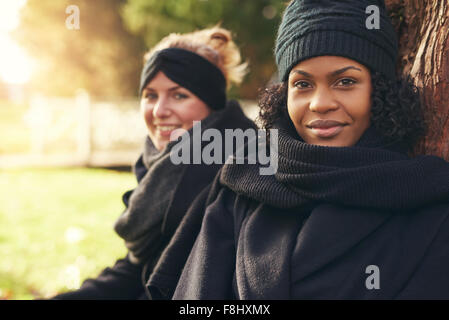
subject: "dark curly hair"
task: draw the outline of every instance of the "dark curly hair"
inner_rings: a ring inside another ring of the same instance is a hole
[[[395,142],[399,141],[406,145],[409,149],[413,148],[418,139],[425,135],[427,128],[427,121],[424,115],[418,90],[412,83],[410,78],[398,80],[397,83],[389,80],[378,72],[374,72],[371,76],[373,91],[372,90],[371,123],[381,134],[386,142]],[[287,96],[288,86],[286,82],[282,82],[260,90],[259,95],[259,114],[257,121],[263,128],[268,129],[272,128],[277,119],[284,115],[288,117],[287,108]]]

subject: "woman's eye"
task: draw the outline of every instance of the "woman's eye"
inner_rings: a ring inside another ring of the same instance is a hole
[[[182,93],[175,93],[174,96],[175,99],[180,100],[187,98],[188,96]]]
[[[349,78],[345,78],[340,80],[337,82],[337,85],[344,86],[344,87],[348,87],[353,85],[358,82],[354,80]]]
[[[157,99],[157,94],[152,93],[149,93],[145,94],[144,98],[149,101],[151,101]]]
[[[294,84],[294,86],[300,88],[300,89],[309,88],[310,86],[310,84],[308,82],[304,81],[296,81]]]

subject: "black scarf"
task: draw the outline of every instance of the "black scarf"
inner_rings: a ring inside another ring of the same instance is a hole
[[[300,138],[289,119],[283,118],[273,127],[279,130],[278,171],[272,176],[261,176],[257,165],[244,165],[232,164],[224,166],[221,175],[221,182],[237,193],[278,208],[291,208],[313,203],[324,202],[361,208],[384,209],[410,209],[447,199],[449,195],[449,164],[437,156],[421,156],[411,159],[406,155],[404,145],[397,143],[387,144],[373,127],[367,129],[354,147],[330,147],[307,144]]]
[[[403,146],[397,143],[387,145],[373,128],[368,129],[354,147],[328,147],[306,144],[297,134],[289,119],[283,119],[274,127],[279,129],[279,164],[277,174],[270,176],[259,175],[259,165],[237,164],[226,164],[222,169],[220,180],[227,188],[213,188],[214,195],[198,208],[210,207],[192,213],[190,228],[183,232],[179,231],[164,254],[172,264],[159,265],[148,284],[156,295],[164,291],[166,297],[177,299],[290,299],[293,281],[309,275],[350,249],[369,233],[379,227],[393,215],[407,217],[407,209],[447,202],[449,195],[449,164],[441,158],[430,156],[421,156],[411,159],[406,154]],[[429,241],[422,233],[430,232],[431,236],[446,215],[430,214],[427,220],[423,218],[425,229],[419,233],[411,229],[409,235],[412,241],[417,236],[416,249]],[[192,246],[195,240],[195,245],[189,257],[177,258],[176,252],[188,242]],[[200,221],[205,211],[207,215],[200,224],[194,221]],[[312,211],[317,213],[309,218]],[[406,261],[414,261],[416,256]]]
[[[125,201],[127,208],[118,219],[115,225],[115,231],[124,239],[129,252],[130,261],[140,264],[152,259],[153,265],[157,260],[160,253],[174,232],[188,207],[201,190],[211,183],[221,164],[208,165],[204,164],[195,165],[183,164],[177,165],[173,164],[170,158],[170,151],[178,141],[172,141],[161,151],[157,150],[148,137],[145,143],[143,154],[138,161],[134,169],[139,182],[137,188],[127,195]],[[244,115],[236,101],[230,101],[225,109],[213,112],[201,122],[201,131],[211,128],[217,129],[224,135],[224,130],[238,128],[247,129],[255,125]],[[190,150],[192,150],[192,128],[184,134],[190,134]],[[203,147],[209,142],[201,142]]]

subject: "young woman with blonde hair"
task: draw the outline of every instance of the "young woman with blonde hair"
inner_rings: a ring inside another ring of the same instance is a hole
[[[140,90],[142,115],[148,129],[148,133],[143,152],[134,167],[138,183],[136,188],[125,193],[123,198],[126,208],[115,224],[115,230],[124,240],[129,251],[126,258],[118,260],[112,268],[107,268],[95,279],[87,279],[79,290],[58,295],[54,299],[147,299],[146,282],[164,250],[192,202],[201,192],[205,193],[217,172],[228,155],[224,151],[221,163],[193,165],[187,164],[175,164],[171,161],[170,153],[179,136],[192,133],[194,121],[201,121],[201,131],[213,128],[218,130],[224,135],[224,129],[244,129],[256,127],[243,113],[238,103],[226,99],[226,90],[232,84],[239,84],[247,71],[246,63],[242,63],[239,50],[233,41],[229,31],[219,27],[214,27],[186,34],[172,34],[163,39],[150,51],[145,55],[146,62],[142,72]],[[194,139],[190,139],[190,149]]]

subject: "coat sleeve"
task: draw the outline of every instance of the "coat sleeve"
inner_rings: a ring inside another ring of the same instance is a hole
[[[449,299],[449,216],[448,212],[436,235],[414,274],[410,278],[409,282],[405,285],[403,289],[394,299],[409,299],[413,300],[418,299],[426,299],[445,300]]]
[[[207,206],[200,230],[183,270],[173,296],[174,300],[195,299],[215,299],[219,300],[232,298],[232,283],[235,267],[235,255],[234,222],[233,215],[228,206],[230,201],[226,196],[226,189],[222,189],[219,194],[216,200]]]
[[[103,270],[97,278],[85,280],[82,285],[78,290],[60,294],[52,298],[55,300],[79,300],[108,299],[133,300],[138,299],[145,293],[141,278],[142,268],[144,267],[132,264],[127,255],[125,258],[117,260],[115,264],[112,268],[109,267]]]
[[[213,182],[202,190],[192,203],[182,220],[170,242],[163,252],[146,285],[149,294],[153,300],[167,300],[172,298],[175,289],[190,252],[200,231],[205,210],[208,205],[216,200],[220,187],[218,180],[220,173],[219,171]]]

